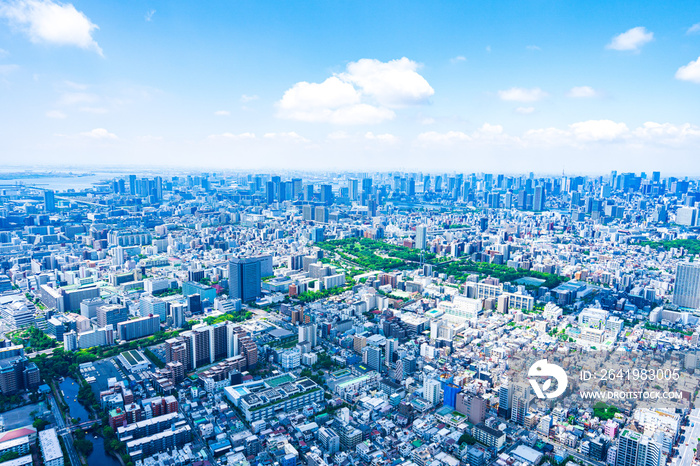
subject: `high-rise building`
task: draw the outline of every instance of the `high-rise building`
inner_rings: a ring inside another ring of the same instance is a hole
[[[139,299],[140,313],[141,317],[146,317],[150,315],[155,315],[159,316],[161,322],[165,322],[167,318],[167,303],[162,299],[149,295],[144,295]]]
[[[545,192],[544,187],[540,185],[540,186],[535,187],[534,191],[533,210],[536,211],[545,211]]]
[[[44,197],[45,211],[48,212],[55,212],[56,210],[55,195],[53,190],[45,190],[44,193]]]
[[[418,249],[425,250],[427,245],[427,227],[421,224],[416,227],[416,237],[415,248]]]
[[[525,425],[525,419],[528,413],[531,396],[530,393],[531,387],[523,383],[517,383],[512,385],[513,393],[511,399],[510,421],[520,425]]]
[[[423,383],[423,397],[429,402],[435,406],[440,400],[440,388],[441,384],[438,380],[430,378],[426,378]]]
[[[313,349],[317,344],[317,324],[307,324],[299,327],[298,332],[298,339],[299,343],[308,342],[310,343]]]
[[[658,466],[661,464],[662,452],[662,445],[658,442],[638,432],[633,431],[629,429],[624,429],[620,435],[617,448],[615,466]]]
[[[684,263],[677,266],[675,283],[673,295],[673,303],[681,307],[696,309],[700,309],[700,264],[692,263]]]
[[[128,310],[125,306],[118,304],[103,304],[105,305],[98,306],[96,310],[97,323],[99,327],[105,327],[111,324],[116,328],[120,322],[125,322],[128,318]]]
[[[160,316],[149,316],[118,323],[117,326],[117,334],[122,341],[127,341],[155,334],[160,330]]]
[[[241,299],[242,302],[247,302],[257,299],[261,294],[261,262],[260,258],[254,257],[247,257],[245,258],[233,258],[229,263],[229,297],[234,298]]]

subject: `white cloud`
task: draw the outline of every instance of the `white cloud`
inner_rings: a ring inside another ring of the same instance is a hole
[[[277,133],[272,132],[266,133],[263,137],[267,139],[276,140],[280,140],[288,142],[303,143],[307,143],[311,141],[302,136],[301,136],[295,132],[283,132]]]
[[[572,88],[567,94],[568,97],[575,98],[590,98],[598,96],[600,94],[596,90],[589,86],[578,86]]]
[[[98,96],[94,94],[82,92],[68,92],[63,94],[62,94],[59,100],[59,104],[69,106],[71,105],[95,103],[99,100]]]
[[[320,83],[299,82],[285,92],[282,98],[277,104],[278,111],[277,117],[309,122],[327,122],[340,125],[363,124],[374,124],[395,118],[395,114],[392,108],[400,108],[410,105],[425,104],[434,91],[423,77],[417,73],[418,64],[406,58],[386,62],[370,59],[363,59],[348,64],[346,72],[337,74]]]
[[[1,48],[0,49],[0,58],[4,58],[10,55],[8,51]]]
[[[426,103],[428,98],[434,94],[434,90],[423,77],[417,71],[421,66],[417,63],[404,57],[397,60],[393,60],[385,63],[375,59],[362,59],[356,62],[352,62],[347,65],[347,72],[339,75],[342,79],[359,87],[362,93],[375,99],[380,105],[390,107],[400,107]]]
[[[68,88],[73,90],[82,91],[86,90],[88,87],[86,84],[78,83],[69,80],[65,80],[64,82],[63,80],[63,85]]]
[[[517,113],[525,115],[528,114],[532,114],[535,110],[535,108],[533,107],[517,107],[515,110]]]
[[[526,46],[526,49],[532,51],[539,51],[543,50],[538,46],[534,45],[530,45]]]
[[[344,140],[349,138],[349,135],[344,131],[335,131],[333,132],[332,132],[327,135],[327,139],[332,140]]]
[[[450,59],[451,64],[455,64],[461,62],[466,61],[466,57],[461,55]]]
[[[13,64],[8,64],[6,65],[0,65],[0,75],[7,75],[19,69],[19,65]]]
[[[243,94],[240,99],[242,103],[252,102],[250,101],[258,100],[259,97],[256,95],[249,95]]]
[[[609,120],[590,120],[588,121],[580,122],[570,125],[573,134],[578,140],[585,141],[609,141],[617,139],[626,134],[629,130],[625,123],[619,123]]]
[[[684,66],[681,66],[677,71],[675,75],[676,79],[693,82],[694,83],[700,84],[700,57],[696,60],[691,62]]]
[[[365,139],[374,140],[391,144],[398,142],[398,138],[395,135],[387,133],[383,134],[375,134],[372,132],[367,132],[365,135]]]
[[[697,23],[693,25],[686,31],[686,34],[690,35],[691,34],[699,34],[700,32],[700,23]]]
[[[640,48],[647,43],[653,40],[654,36],[653,32],[647,31],[645,27],[635,27],[614,37],[609,44],[606,45],[606,48],[619,51],[630,51],[639,52]]]
[[[102,56],[102,50],[92,36],[95,30],[99,29],[97,25],[93,24],[85,14],[79,11],[70,3],[56,3],[50,0],[14,0],[0,6],[0,17],[6,18],[12,26],[27,34],[30,40],[35,43],[43,43],[75,46],[88,50],[93,50]]]
[[[46,117],[54,119],[63,119],[68,118],[66,114],[58,110],[50,110],[45,113]]]
[[[255,134],[250,132],[246,132],[238,134],[234,134],[229,132],[224,132],[226,133],[211,135],[207,138],[210,139],[234,140],[250,140],[256,138]]]
[[[156,13],[156,10],[152,9],[148,11],[147,11],[144,18],[146,22],[151,22],[155,13]]]
[[[106,108],[102,107],[93,107],[88,106],[84,107],[79,107],[79,111],[86,113],[97,114],[105,114],[109,112],[110,111]]]
[[[695,126],[688,123],[680,125],[675,125],[668,123],[661,124],[654,122],[647,122],[641,127],[637,128],[633,131],[633,135],[641,141],[651,141],[657,144],[678,145],[683,143],[690,139],[697,141],[700,140],[700,127]]]
[[[417,138],[419,142],[426,143],[431,143],[448,144],[461,141],[470,141],[471,137],[465,133],[460,131],[451,131],[444,133],[433,131],[420,133]]]
[[[219,116],[230,116],[230,111],[224,110],[214,111],[214,115]]]
[[[81,136],[94,139],[103,140],[115,140],[119,138],[113,133],[108,132],[105,128],[97,128],[87,132],[80,133]]]
[[[548,94],[539,88],[534,88],[530,89],[513,87],[512,89],[498,91],[499,96],[502,100],[506,101],[529,102],[539,101],[548,96]]]
[[[431,125],[435,123],[435,119],[430,117],[426,117],[421,120],[421,124],[426,125]]]
[[[487,53],[490,53],[492,50],[491,46],[489,45],[487,45],[485,49]]]

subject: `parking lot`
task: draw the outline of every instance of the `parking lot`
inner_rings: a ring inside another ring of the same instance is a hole
[[[108,389],[108,378],[117,378],[118,381],[127,379],[121,368],[117,363],[116,357],[97,361],[93,363],[96,370],[91,372],[97,381],[91,385],[97,397],[100,391],[104,391]]]
[[[3,418],[5,431],[11,430],[33,424],[33,419],[30,413],[36,412],[37,416],[42,414],[46,409],[45,403],[41,403],[37,404],[34,404],[21,407],[5,412],[0,415]]]

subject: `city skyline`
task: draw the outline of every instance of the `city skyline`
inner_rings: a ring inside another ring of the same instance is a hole
[[[159,2],[114,7],[100,3],[20,0],[0,2],[0,92],[3,96],[2,163],[174,166],[230,169],[393,170],[489,171],[495,164],[507,172],[594,173],[625,170],[698,175],[694,158],[700,139],[700,123],[694,110],[700,103],[700,6],[687,1],[667,6],[642,1],[633,12],[622,3],[588,4],[584,7],[544,2],[539,8],[507,1],[490,6],[446,2],[426,4],[382,2],[371,6],[283,3],[272,5],[215,3],[207,8]]]

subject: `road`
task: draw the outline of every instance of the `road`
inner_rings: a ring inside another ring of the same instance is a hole
[[[72,436],[66,427],[62,414],[59,410],[53,395],[49,394],[48,397],[50,406],[55,419],[57,426],[56,430],[58,435],[63,438],[66,449],[70,460],[71,466],[81,466],[81,463],[75,450]]]
[[[685,438],[684,442],[680,443],[678,449],[679,453],[677,457],[673,459],[673,466],[689,466],[693,463],[694,454],[693,449],[697,447],[698,439],[700,436],[700,409],[697,408],[692,410],[689,416],[689,423],[685,430],[685,434],[681,433]]]

